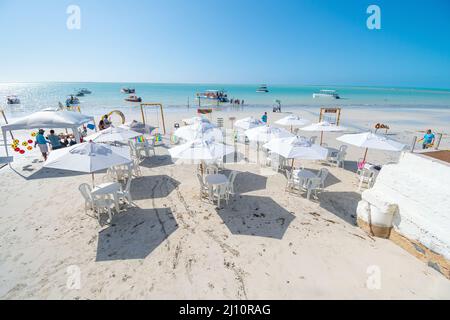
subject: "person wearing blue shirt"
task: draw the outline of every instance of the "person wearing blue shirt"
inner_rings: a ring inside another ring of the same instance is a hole
[[[261,119],[264,124],[267,124],[268,120],[267,112],[265,112]]]
[[[434,144],[435,140],[435,135],[431,132],[433,131],[429,130],[427,132],[421,140],[418,141],[423,141],[423,149],[426,149],[430,147]]]
[[[54,130],[50,130],[50,135],[47,136],[47,140],[49,141],[51,146],[52,146],[52,150],[56,150],[62,148],[62,144],[61,144],[59,136],[55,135],[55,131]]]
[[[47,160],[48,150],[47,142],[48,144],[48,142],[44,136],[45,131],[42,129],[41,128],[36,136],[36,140],[34,146],[35,148],[37,144],[38,145],[43,157],[45,161]]]

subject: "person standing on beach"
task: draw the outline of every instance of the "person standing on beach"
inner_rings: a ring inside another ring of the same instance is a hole
[[[423,141],[423,149],[427,149],[433,145],[435,141],[435,136],[432,132],[432,130],[427,130],[427,132],[422,139],[418,140],[420,141],[418,142]]]
[[[268,117],[267,112],[265,112],[261,119],[264,124],[267,124],[268,120]]]
[[[40,129],[36,137],[36,140],[34,145],[35,149],[37,144],[38,145],[43,157],[45,161],[47,160],[48,150],[47,142],[48,144],[48,142],[44,136],[45,131],[42,129]]]

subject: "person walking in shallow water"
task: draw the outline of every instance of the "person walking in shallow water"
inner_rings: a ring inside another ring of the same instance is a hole
[[[268,117],[267,112],[265,112],[261,119],[264,124],[267,124],[268,120]]]

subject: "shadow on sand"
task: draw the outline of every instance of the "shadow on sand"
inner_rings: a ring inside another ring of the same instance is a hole
[[[174,164],[170,155],[155,155],[157,156],[152,156],[148,158],[146,158],[139,164],[143,167],[148,168],[155,168]]]
[[[355,192],[324,192],[319,195],[320,202],[320,206],[326,210],[332,213],[338,217],[351,225],[355,226],[357,217],[356,216],[356,211],[358,203],[361,199],[361,195]]]
[[[178,229],[178,225],[174,217],[170,208],[149,209],[131,208],[125,212],[118,215],[114,216],[112,225],[99,233],[98,240],[96,262],[104,261],[144,259],[166,240],[170,235]]]
[[[267,183],[267,177],[249,172],[238,171],[235,181],[235,193],[241,194],[261,190],[265,190]],[[224,174],[228,177],[231,172],[231,170],[224,170]]]
[[[132,180],[131,187],[131,193],[133,200],[157,199],[166,197],[170,194],[179,186],[180,182],[166,175],[156,175],[154,176],[146,176],[142,177]]]
[[[278,239],[282,239],[291,222],[295,219],[295,216],[276,203],[272,198],[244,195],[236,195],[234,200],[231,199],[229,205],[222,209],[216,211],[232,234],[257,236]]]

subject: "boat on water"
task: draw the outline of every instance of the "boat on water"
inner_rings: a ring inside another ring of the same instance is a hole
[[[137,95],[131,95],[127,98],[125,98],[125,101],[132,102],[142,102],[142,98],[140,97],[135,96]]]
[[[258,93],[268,93],[269,91],[268,87],[266,86],[268,85],[260,85],[260,87],[255,91]]]
[[[78,106],[80,103],[79,99],[75,96],[73,95],[71,95],[67,97],[66,101],[66,105],[67,107]]]
[[[83,92],[79,91],[74,95],[77,97],[84,97],[85,95]]]
[[[81,93],[86,94],[92,94],[92,90],[91,92],[90,90],[86,88],[82,88],[78,91]]]
[[[226,92],[223,90],[206,90],[206,91],[199,93],[196,94],[197,98],[197,99],[201,99],[212,100],[222,103],[226,103],[229,102],[228,96]]]
[[[133,88],[122,88],[121,91],[121,93],[128,94],[133,94],[135,93],[135,89]]]
[[[6,98],[8,106],[9,105],[17,105],[21,103],[20,99],[16,96],[14,95],[10,95],[12,96],[7,96]]]
[[[320,91],[313,94],[313,98],[325,98],[340,99],[340,97],[336,90],[321,90]]]

